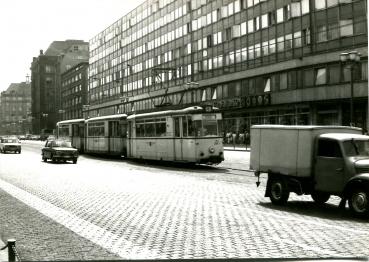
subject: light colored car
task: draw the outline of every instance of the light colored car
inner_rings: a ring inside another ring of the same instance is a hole
[[[0,152],[5,153],[10,152],[21,153],[21,145],[18,139],[19,138],[1,138],[0,143]]]
[[[78,150],[72,147],[71,142],[63,140],[48,140],[46,143],[44,148],[42,148],[42,159],[45,163],[50,158],[53,162],[57,161],[61,161],[65,162],[68,160],[72,161],[75,165],[77,163],[78,155]]]

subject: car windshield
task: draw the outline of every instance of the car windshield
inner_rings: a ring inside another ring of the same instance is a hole
[[[343,144],[345,152],[347,156],[369,156],[369,140],[359,140],[351,139],[353,140],[344,141]]]
[[[71,142],[65,141],[54,141],[53,146],[54,147],[72,147]]]

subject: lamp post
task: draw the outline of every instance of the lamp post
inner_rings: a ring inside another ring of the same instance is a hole
[[[348,53],[341,53],[340,56],[340,61],[344,64],[342,65],[347,65],[350,69],[350,126],[355,126],[353,102],[354,98],[354,90],[353,86],[354,82],[354,67],[360,63],[360,58],[361,54],[356,51],[352,51]]]

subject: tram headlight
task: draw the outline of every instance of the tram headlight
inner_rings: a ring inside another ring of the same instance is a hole
[[[209,151],[210,153],[214,153],[215,151],[214,147],[209,147]]]

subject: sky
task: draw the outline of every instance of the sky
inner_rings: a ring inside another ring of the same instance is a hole
[[[52,0],[7,0],[5,1],[0,1],[0,48],[1,52],[0,57],[0,92],[6,90],[11,83],[18,83],[26,81],[26,75],[30,75],[30,68],[33,57],[37,57],[41,48],[45,51],[52,42],[57,40],[61,41],[69,39],[76,39],[88,41],[123,16],[145,1],[143,0],[64,0],[60,1]]]

